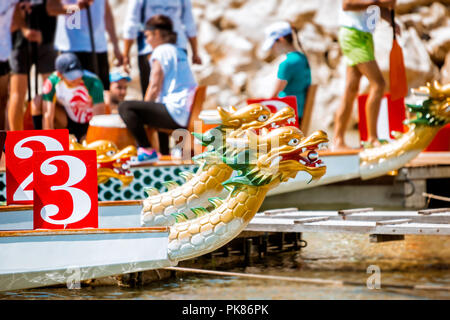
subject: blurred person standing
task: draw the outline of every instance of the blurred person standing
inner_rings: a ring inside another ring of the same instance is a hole
[[[11,70],[10,91],[10,102],[8,110],[8,118],[10,130],[23,130],[24,124],[24,104],[28,86],[27,87],[28,77],[33,64],[41,76],[44,82],[53,70],[55,61],[57,54],[53,46],[54,37],[56,26],[56,18],[49,16],[46,9],[46,4],[47,0],[20,0],[20,3],[29,2],[31,11],[28,15],[26,25],[13,33],[12,38],[13,48],[9,60]]]
[[[342,0],[342,4],[339,17],[340,23],[340,28],[338,38],[340,47],[347,65],[345,90],[339,107],[335,116],[335,123],[332,149],[348,149],[344,138],[354,103],[359,90],[360,77],[365,76],[369,82],[369,93],[365,108],[366,110],[368,134],[367,146],[371,146],[375,147],[381,144],[377,136],[377,122],[382,96],[383,98],[385,87],[385,82],[380,69],[375,59],[374,47],[374,43],[372,34],[376,26],[377,21],[374,17],[378,18],[377,14],[380,14],[381,18],[391,23],[391,17],[390,10],[395,8],[396,0]],[[396,24],[396,33],[401,32]]]
[[[113,46],[114,53],[118,65],[123,64],[123,58],[118,43],[115,27],[114,17],[108,0],[47,0],[47,9],[51,15],[57,15],[57,23],[55,39],[55,48],[62,53],[69,52],[76,54],[84,69],[88,70],[97,74],[103,83],[105,90],[109,90],[109,67],[106,31]],[[92,29],[93,41],[95,45],[95,54],[93,54],[87,10],[90,10],[92,21]],[[95,64],[97,64],[98,70],[96,71]]]
[[[15,10],[18,0],[8,0],[0,2],[0,130],[5,130],[5,111],[8,100],[8,94],[9,76],[10,68],[8,60],[11,52],[11,35],[12,27],[13,17],[18,16],[18,10]]]

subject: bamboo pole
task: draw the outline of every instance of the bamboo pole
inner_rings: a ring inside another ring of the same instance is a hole
[[[247,273],[227,272],[192,268],[174,267],[167,267],[163,269],[174,271],[186,272],[219,276],[229,276],[266,280],[285,281],[319,285],[342,286],[348,285],[349,286],[356,286],[367,287],[367,283],[360,282],[335,280],[329,280],[313,278],[290,277],[271,275],[264,275]],[[450,291],[450,286],[419,285],[409,285],[381,284],[381,289],[405,289],[416,290],[439,291]]]

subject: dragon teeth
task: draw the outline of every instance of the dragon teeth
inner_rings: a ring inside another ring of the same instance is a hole
[[[318,149],[320,150],[323,150],[328,149],[328,143],[324,142],[325,143],[321,143],[318,145]]]
[[[306,162],[304,160],[300,159],[299,162],[304,165],[306,165]]]
[[[295,123],[296,120],[295,117],[290,117],[292,118],[288,118],[287,121],[288,124]]]
[[[277,125],[274,121],[271,125],[272,128],[278,128],[281,126]]]

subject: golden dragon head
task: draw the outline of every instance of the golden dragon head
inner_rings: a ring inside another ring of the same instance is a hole
[[[268,107],[255,103],[256,104],[251,104],[237,110],[233,107],[231,107],[231,112],[219,107],[217,109],[219,113],[223,127],[229,129],[235,129],[246,130],[251,128],[253,129],[257,129],[273,127],[281,125],[281,121],[285,120],[289,121],[295,117],[295,111],[290,107],[286,107],[275,113],[272,113]]]
[[[240,170],[241,174],[231,179],[224,184],[234,184],[238,183],[256,186],[268,185],[271,188],[287,180],[296,176],[299,171],[304,171],[310,174],[312,180],[321,178],[326,172],[326,167],[318,155],[317,149],[328,143],[328,138],[326,133],[322,131],[317,131],[307,137],[296,127],[281,127],[273,130],[262,135],[257,135],[251,131],[247,131],[247,139],[239,142],[246,145],[246,150],[239,153],[230,158],[225,158],[222,160],[236,170]]]
[[[97,154],[97,170],[98,184],[106,183],[111,178],[115,178],[121,181],[123,186],[128,186],[132,181],[134,177],[130,170],[130,159],[137,156],[137,151],[135,147],[130,145],[120,150],[117,147],[113,142],[105,140],[98,140],[88,144],[84,142],[82,144],[78,143],[74,138],[70,142],[72,150],[96,150]]]
[[[260,104],[251,104],[237,110],[233,106],[229,112],[220,107],[217,108],[221,119],[221,125],[208,131],[203,134],[197,133],[193,133],[194,137],[201,142],[202,146],[211,146],[216,150],[223,147],[224,140],[230,137],[238,137],[246,131],[244,130],[253,129],[258,132],[264,128],[269,129],[279,127],[283,125],[295,122],[295,111],[290,107],[283,108],[276,113],[272,113],[269,108]]]
[[[428,99],[423,102],[422,105],[407,105],[411,112],[415,112],[417,116],[413,119],[408,121],[408,123],[412,123],[417,125],[440,126],[450,123],[450,83],[442,86],[437,80],[432,83],[429,83],[425,86],[415,90],[414,91],[420,94],[424,94],[428,96]]]

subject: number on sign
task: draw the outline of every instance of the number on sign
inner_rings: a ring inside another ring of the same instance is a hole
[[[84,150],[82,151],[48,152],[36,152],[34,159],[34,174],[35,178],[34,195],[34,229],[40,228],[53,229],[98,228],[98,204],[97,181],[96,154],[96,150]]]
[[[33,201],[33,182],[32,161],[34,153],[38,151],[69,151],[69,141],[68,130],[63,129],[61,130],[37,130],[15,131],[8,132],[6,140],[5,149],[6,178],[7,192],[7,204],[31,204]]]

